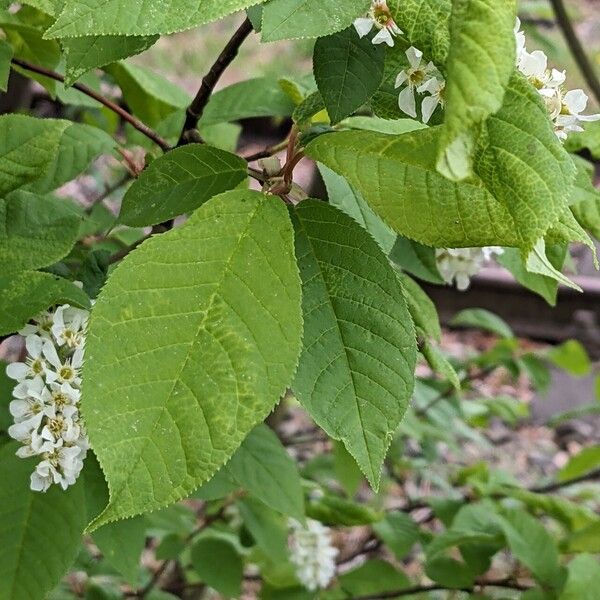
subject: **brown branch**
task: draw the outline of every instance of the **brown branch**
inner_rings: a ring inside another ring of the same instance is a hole
[[[564,4],[563,0],[550,0],[556,16],[559,25],[570,49],[580,70],[586,81],[589,88],[594,95],[598,103],[600,103],[600,81],[592,64],[588,58],[584,49],[576,33]]]
[[[196,96],[186,111],[186,120],[182,130],[178,146],[189,143],[188,138],[196,129],[199,121],[207,105],[216,85],[225,71],[238,54],[240,47],[253,30],[250,20],[246,18],[227,44],[207,74],[203,79],[199,90]]]
[[[117,104],[85,85],[80,83],[74,83],[73,88],[95,100],[118,115],[141,133],[158,145],[165,152],[171,149],[170,145],[161,136],[148,126]],[[17,66],[23,69],[49,78],[62,83],[65,83],[65,77],[58,73],[40,66],[32,64],[17,58],[12,58],[13,67]]]
[[[531,488],[529,490],[530,492],[543,494],[558,491],[562,489],[579,483],[596,480],[600,479],[600,468],[599,468],[586,474],[568,480],[555,482],[542,486]]]

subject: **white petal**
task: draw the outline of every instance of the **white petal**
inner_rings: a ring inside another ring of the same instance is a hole
[[[354,26],[358,34],[361,38],[365,36],[373,29],[374,23],[372,19],[368,18],[359,18],[354,21]]]
[[[577,90],[572,90],[566,93],[563,100],[564,103],[573,115],[578,115],[585,110],[588,102],[588,97],[583,90],[579,89],[575,89]]]
[[[578,116],[578,120],[584,122],[594,122],[600,120],[600,114],[596,114],[592,115],[580,115]]]
[[[84,354],[84,349],[80,347],[76,349],[74,353],[71,361],[71,365],[76,369],[80,369],[83,364]]]
[[[28,366],[24,363],[18,362],[9,364],[6,369],[6,373],[8,377],[17,381],[21,381],[26,378],[29,371]]]
[[[439,98],[436,96],[429,96],[424,98],[422,102],[422,119],[423,123],[428,123],[432,115],[437,107],[439,103]]]
[[[26,338],[26,347],[28,354],[32,357],[36,359],[40,357],[42,352],[42,348],[44,344],[44,340],[40,337],[36,335],[31,335]]]
[[[408,80],[408,76],[407,72],[403,70],[397,75],[395,83],[395,88],[399,88],[400,87]]]
[[[546,72],[548,59],[544,52],[538,50],[531,53],[526,52],[522,54],[520,62],[520,71],[528,77],[536,77],[540,79],[544,77]]]
[[[43,354],[47,359],[56,369],[60,369],[62,365],[57,353],[55,346],[50,342],[46,342],[43,347]]]
[[[393,37],[390,32],[387,28],[382,28],[373,39],[371,43],[376,44],[386,43],[388,46],[393,47],[394,45],[394,41]]]
[[[411,67],[416,68],[420,65],[423,54],[421,51],[412,46],[406,51],[406,55],[411,66]]]
[[[551,87],[558,87],[562,85],[566,80],[566,71],[559,71],[556,69],[552,69],[551,75],[546,84]]]
[[[469,276],[463,273],[458,273],[456,276],[456,281],[457,289],[460,291],[465,291],[469,288],[470,284],[470,280]]]
[[[413,118],[417,118],[415,98],[413,89],[409,87],[405,87],[399,94],[399,106],[401,110]]]
[[[416,89],[420,93],[426,92],[435,95],[439,93],[442,87],[442,84],[437,78],[433,77],[426,81]]]

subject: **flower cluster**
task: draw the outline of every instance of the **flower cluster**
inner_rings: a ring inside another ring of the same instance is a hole
[[[335,575],[336,567],[335,561],[338,551],[331,543],[330,530],[319,522],[308,518],[305,526],[294,519],[290,519],[291,537],[291,561],[295,566],[298,579],[308,590],[313,591],[326,588]]]
[[[422,100],[421,111],[423,123],[428,123],[435,110],[440,104],[443,108],[444,100],[445,80],[431,61],[424,65],[423,52],[411,46],[406,52],[409,66],[398,74],[395,84],[395,88],[403,88],[399,94],[399,106],[402,111],[413,118],[417,118],[416,101],[416,94],[429,94]]]
[[[525,34],[520,30],[521,24],[518,18],[514,29],[517,42],[517,56],[516,61],[518,69],[525,75],[538,91],[545,101],[550,117],[554,125],[556,134],[562,140],[566,139],[569,133],[584,131],[578,123],[600,120],[600,114],[594,115],[583,115],[588,103],[588,97],[582,89],[565,91],[566,72],[548,68],[548,58],[544,52],[537,50],[530,53],[526,48]]]
[[[504,249],[497,247],[486,247],[482,248],[446,249],[440,249],[436,250],[436,261],[439,272],[445,282],[451,285],[455,282],[458,289],[464,292],[469,286],[471,277],[478,273],[485,263],[491,260],[495,254],[502,254]]]
[[[394,37],[403,33],[394,20],[385,0],[373,0],[372,5],[366,17],[359,18],[354,21],[354,27],[361,38],[369,34],[374,27],[379,30],[372,40],[372,44],[377,44],[386,43],[389,47],[394,47]]]
[[[18,333],[26,338],[27,357],[25,361],[9,364],[6,371],[9,377],[17,381],[13,393],[14,399],[10,404],[10,410],[15,422],[8,430],[9,435],[22,444],[17,453],[20,458],[39,457],[40,461],[31,476],[31,490],[45,492],[53,484],[58,484],[64,489],[74,484],[83,467],[83,462],[89,446],[86,434],[80,419],[79,408],[81,379],[80,374],[84,353],[85,334],[89,312],[63,304],[53,312],[44,312]]]

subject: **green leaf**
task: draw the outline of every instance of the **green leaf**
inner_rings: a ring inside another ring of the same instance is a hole
[[[562,344],[551,349],[547,355],[550,361],[560,368],[575,376],[580,377],[588,375],[591,370],[591,363],[587,352],[581,343],[576,340],[568,340]]]
[[[440,342],[442,333],[439,318],[436,307],[432,301],[417,283],[407,275],[398,272],[398,276],[401,282],[408,308],[414,323],[419,328],[435,341]]]
[[[414,329],[399,280],[383,253],[371,237],[354,220],[326,203],[309,200],[301,203],[295,213],[298,260],[303,284],[304,344],[294,385],[298,398],[315,420],[332,438],[343,441],[373,487],[378,488],[381,467],[393,435],[404,415],[413,389],[416,346]]]
[[[367,12],[370,3],[369,0],[345,0],[341,3],[337,0],[272,0],[263,6],[262,37],[263,42],[271,42],[286,39],[294,39],[316,37],[320,37],[340,31],[350,26],[356,18]]]
[[[522,510],[514,510],[506,513],[505,517],[498,517],[498,521],[504,532],[510,549],[517,559],[530,569],[534,576],[540,583],[547,584],[553,587],[560,587],[564,578],[563,570],[560,566],[558,551],[555,543],[541,522]]]
[[[456,391],[461,391],[461,381],[453,366],[439,348],[428,340],[424,340],[420,347],[422,353],[433,372],[439,374],[453,386]]]
[[[571,552],[585,552],[600,553],[600,522],[596,522],[584,528],[577,530],[571,535],[567,541],[567,549]]]
[[[147,124],[151,126],[156,126],[177,110],[185,109],[189,104],[191,100],[188,94],[179,87],[149,69],[126,62],[120,62],[112,65],[106,71],[115,78],[122,91],[124,98],[134,114]]]
[[[568,574],[566,583],[559,597],[559,600],[593,600],[597,597],[600,586],[600,564],[596,558],[588,554],[583,554],[574,558],[567,566]]]
[[[156,159],[145,169],[128,190],[123,200],[119,219],[121,223],[134,227],[146,226],[164,222],[184,213],[190,213],[212,197],[234,188],[247,179],[247,163],[240,157],[207,145],[193,144],[178,148]]]
[[[68,303],[83,308],[89,308],[89,299],[84,292],[69,281],[48,273],[27,271],[11,277],[0,277],[0,336],[16,332],[20,329],[33,317],[50,307],[56,304]]]
[[[191,552],[192,564],[195,571],[205,583],[227,597],[239,597],[241,592],[241,585],[243,574],[242,560],[231,544],[221,539],[207,537],[198,540],[194,545]]]
[[[343,598],[361,597],[365,596],[372,597],[386,596],[392,592],[410,587],[411,583],[407,576],[388,562],[378,559],[372,559],[339,577],[339,586],[344,595],[336,595],[337,588],[332,589],[331,597],[327,591],[323,595],[324,600]]]
[[[387,255],[394,245],[397,236],[372,210],[358,192],[342,177],[323,165],[319,165],[319,169],[325,183],[330,204],[341,210],[350,216],[365,229],[369,232]]]
[[[438,270],[435,249],[431,247],[425,246],[402,236],[398,236],[390,253],[390,260],[408,273],[422,280],[436,284],[443,284],[444,282]]]
[[[513,338],[514,334],[508,324],[502,319],[493,313],[487,310],[474,308],[475,309],[465,309],[454,316],[450,323],[454,327],[465,327],[481,329],[495,334],[504,338]]]
[[[369,506],[341,498],[329,494],[321,497],[312,499],[307,503],[306,510],[307,516],[326,525],[333,526],[342,526],[349,527],[372,524],[381,520],[383,515],[381,512],[373,510]]]
[[[579,453],[572,457],[569,461],[558,473],[558,479],[561,481],[567,481],[581,476],[599,467],[600,467],[600,445],[583,448]]]
[[[600,159],[600,123],[596,122],[585,123],[584,132],[570,134],[566,143],[567,148],[572,152],[577,152],[584,149],[588,149],[592,157],[596,159]]]
[[[11,68],[11,61],[13,57],[13,51],[12,46],[3,40],[0,40],[0,91],[6,92]]]
[[[55,198],[51,196],[40,196],[27,192],[19,191],[10,195],[4,200],[0,199],[0,273],[5,276],[27,270],[31,270],[47,266],[61,259],[70,251],[78,237],[81,218],[69,201]]]
[[[300,284],[293,256],[293,232],[282,202],[253,191],[233,191],[214,198],[199,208],[184,226],[147,241],[123,261],[111,276],[94,307],[87,342],[82,410],[90,439],[110,486],[111,503],[93,526],[161,507],[184,497],[208,479],[230,458],[250,430],[268,415],[293,376],[299,354],[301,333]]]
[[[39,119],[22,115],[11,114],[0,117],[0,197],[29,183],[34,191],[51,191],[76,176],[88,166],[92,159],[104,152],[110,151],[115,145],[111,138],[101,130],[85,125],[75,124],[67,120]]]
[[[251,432],[227,465],[227,469],[240,486],[244,488],[251,494],[275,510],[299,520],[304,520],[304,500],[300,477],[295,461],[290,457],[274,432],[264,425],[260,425]]]
[[[450,24],[450,48],[445,67],[446,75],[444,128],[441,137],[437,165],[438,171],[453,180],[461,180],[472,175],[473,167],[473,154],[480,128],[486,119],[501,108],[507,86],[515,67],[515,41],[514,28],[516,7],[515,0],[455,0],[452,5],[452,14]]]
[[[528,272],[537,275],[541,275],[547,278],[554,279],[559,283],[581,292],[583,291],[578,285],[573,282],[553,265],[551,260],[547,255],[545,241],[542,237],[534,245],[530,252],[526,255],[525,265]]]
[[[254,78],[229,86],[212,95],[200,121],[200,127],[249,118],[274,116],[275,117],[287,117],[291,115],[294,109],[294,104],[280,87],[277,80],[268,78]]]
[[[137,517],[114,523],[109,523],[94,532],[93,539],[101,552],[105,560],[125,578],[127,582],[135,585],[137,583],[140,559],[145,543],[147,523],[143,517]]]
[[[318,39],[315,45],[313,58],[315,79],[331,120],[332,124],[336,124],[353,113],[369,100],[382,82],[385,52],[383,45],[374,45],[368,37],[360,38],[353,26],[341,32]]]
[[[549,124],[545,107],[541,104],[539,95],[521,76],[515,76],[507,92],[503,108],[486,122],[486,134],[479,139],[475,172],[479,176],[466,182],[451,182],[438,174],[433,163],[442,129],[434,127],[393,137],[378,133],[349,131],[320,136],[307,146],[307,154],[342,175],[359,191],[375,212],[400,234],[425,244],[437,247],[460,247],[502,245],[531,249],[557,220],[566,208],[566,200],[572,188],[574,165],[560,144]]]
[[[57,584],[74,560],[80,545],[81,535],[87,522],[83,478],[65,492],[58,486],[53,486],[45,493],[30,491],[30,475],[35,467],[35,461],[20,459],[14,455],[18,445],[13,442],[0,449],[0,548],[0,597],[8,599],[36,600],[43,598]]]
[[[388,513],[383,521],[373,524],[373,529],[376,534],[394,554],[398,560],[403,560],[409,553],[421,537],[419,527],[409,514],[398,511]]]
[[[158,36],[143,36],[129,37],[114,35],[108,36],[95,36],[72,38],[66,38],[61,41],[66,57],[66,79],[65,83],[68,87],[88,72],[96,68],[103,67],[112,63],[143,52],[152,46],[158,40]]]
[[[55,23],[46,33],[47,37],[58,38],[77,37],[95,35],[118,35],[137,36],[172,33],[189,29],[221,18],[259,2],[259,0],[178,0],[154,0],[150,3],[133,3],[129,0],[65,0],[62,11]]]
[[[349,497],[353,497],[358,491],[364,479],[363,473],[352,456],[341,442],[334,441],[333,454],[334,464],[333,464],[336,477],[339,482],[343,487]]]

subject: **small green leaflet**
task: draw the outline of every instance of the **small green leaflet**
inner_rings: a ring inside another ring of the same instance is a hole
[[[445,113],[444,126],[438,151],[437,169],[452,180],[461,180],[472,175],[472,159],[479,128],[487,118],[501,108],[506,88],[515,67],[515,41],[514,28],[516,7],[514,0],[454,0],[450,25],[450,48],[446,64]]]
[[[304,519],[304,498],[300,477],[296,463],[288,454],[275,433],[264,425],[260,425],[250,433],[226,467],[237,483],[255,497],[259,499],[267,505],[283,514],[300,520]]]
[[[191,553],[192,565],[195,571],[206,584],[228,598],[236,598],[240,596],[243,573],[243,561],[231,543],[223,539],[207,536],[198,540],[192,548]]]
[[[4,599],[35,600],[42,598],[57,584],[74,560],[81,543],[81,536],[87,521],[83,478],[65,492],[58,486],[53,486],[45,493],[30,491],[30,475],[36,464],[35,460],[25,460],[15,456],[18,443],[12,442],[0,448],[0,549],[0,597]]]
[[[13,57],[13,51],[12,46],[5,41],[0,39],[0,91],[6,92],[11,68],[11,61]]]
[[[47,196],[41,196],[19,190],[10,195],[5,200],[0,199],[0,272],[4,276],[27,270],[33,270],[48,266],[58,261],[68,254],[78,238],[81,218],[76,209],[68,200]]]
[[[383,45],[374,45],[368,37],[360,38],[353,26],[341,32],[318,39],[315,45],[313,58],[315,79],[331,120],[331,124],[336,124],[353,113],[369,100],[382,82],[385,53]]]
[[[249,432],[268,415],[293,377],[300,349],[302,327],[300,282],[294,258],[292,227],[283,202],[252,191],[233,191],[215,197],[198,209],[184,226],[148,240],[125,259],[108,280],[94,308],[87,343],[82,409],[91,442],[110,486],[110,505],[91,527],[165,506],[188,495],[215,473],[230,458]]]
[[[213,196],[234,188],[247,179],[247,162],[240,157],[207,145],[193,144],[178,148],[154,160],[142,173],[129,189],[124,197],[119,218],[120,222],[133,227],[147,226],[163,222],[182,214],[191,212]]]
[[[91,70],[99,67],[103,67],[109,64],[140,53],[148,49],[158,40],[158,36],[142,36],[130,37],[114,35],[110,36],[94,36],[74,38],[66,38],[61,41],[67,59],[66,64],[66,85],[71,85],[78,79]]]
[[[402,419],[413,389],[416,346],[414,327],[396,274],[376,242],[353,219],[326,203],[309,200],[301,203],[295,212],[298,260],[303,284],[303,305],[305,328],[303,349],[294,386],[299,399],[319,425],[334,439],[342,440],[374,488],[378,487],[381,467],[393,434]]]
[[[16,332],[21,328],[34,316],[53,305],[61,303],[66,303],[84,308],[89,308],[89,299],[84,292],[69,281],[48,273],[27,271],[10,277],[0,277],[0,336]]]
[[[262,37],[263,42],[271,42],[286,39],[293,39],[319,37],[340,31],[350,26],[355,19],[367,12],[371,0],[345,0],[341,2],[337,0],[272,0],[263,6]]]
[[[46,33],[47,38],[64,38],[101,35],[138,36],[175,33],[214,21],[240,10],[259,3],[261,0],[152,0],[152,2],[133,2],[129,0],[65,0],[63,9],[54,25]]]
[[[574,558],[567,566],[568,574],[567,580],[563,589],[558,600],[594,600],[597,595],[600,588],[600,565],[597,559],[589,554],[583,554]]]

